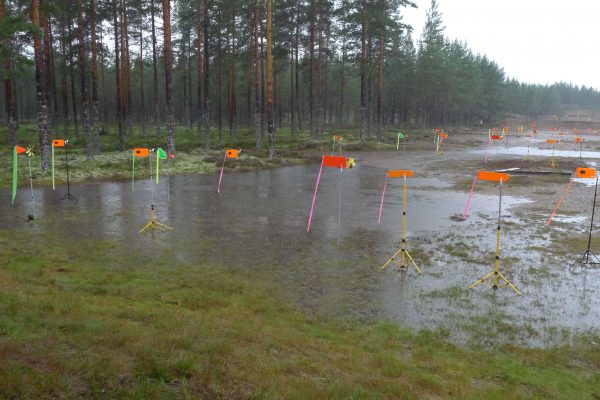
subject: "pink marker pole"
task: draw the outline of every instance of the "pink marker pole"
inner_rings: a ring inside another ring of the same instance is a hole
[[[472,186],[469,194],[465,209],[463,215],[463,220],[465,220],[467,215],[468,210],[470,203],[471,198],[473,193],[477,178],[477,175],[476,175],[473,180]]]
[[[224,169],[224,165],[227,158],[227,154],[226,153],[222,164],[222,165],[219,178],[218,185],[218,193],[221,193],[221,184],[223,176]]]
[[[313,215],[314,207],[319,184],[323,168],[323,158],[321,163],[316,183],[313,197],[307,225],[307,232],[309,232],[310,231],[311,223]]]
[[[381,219],[384,202],[385,191],[386,191],[388,176],[387,178],[387,173],[386,171],[386,176],[384,186],[382,193],[379,211],[378,218],[378,224],[380,224],[381,223]]]

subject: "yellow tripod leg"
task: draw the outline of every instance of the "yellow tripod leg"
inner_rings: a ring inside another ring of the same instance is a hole
[[[381,267],[379,268],[382,270],[386,268],[389,264],[390,263],[393,261],[397,263],[395,259],[395,258],[398,254],[402,252],[402,248],[395,253],[394,254],[393,256],[389,258],[385,264]]]
[[[494,273],[495,272],[490,272],[490,273],[486,275],[469,286],[468,289],[471,289],[482,283],[485,283],[489,277],[491,277]]]
[[[514,291],[519,295],[522,295],[522,292],[508,280],[505,276],[500,273],[497,274],[502,278],[502,279],[505,283],[507,285]]]
[[[407,250],[404,250],[403,252],[414,266],[417,272],[421,273],[421,271],[418,266],[412,258]],[[409,264],[405,267],[409,268],[407,267],[411,264]]]

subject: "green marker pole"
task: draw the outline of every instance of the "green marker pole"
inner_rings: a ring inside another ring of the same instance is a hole
[[[402,134],[398,133],[397,144],[397,151],[399,150],[399,146],[400,136]]]
[[[51,153],[52,171],[52,187],[54,191],[55,189],[55,151],[54,146],[52,143],[51,149]]]
[[[156,183],[158,186],[159,182],[159,149],[157,149],[156,170]]]
[[[132,151],[132,191],[136,190],[135,189],[135,153],[136,152]]]
[[[14,147],[13,156],[13,174],[12,193],[12,197],[11,204],[15,205],[14,204],[14,201],[16,197],[17,192],[18,174],[18,162],[16,146]]]

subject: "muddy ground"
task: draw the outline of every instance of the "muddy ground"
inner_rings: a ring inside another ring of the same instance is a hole
[[[586,248],[594,189],[583,182],[575,182],[550,227],[545,224],[576,166],[594,165],[600,140],[595,136],[585,136],[583,159],[579,159],[572,135],[564,135],[563,144],[555,148],[556,167],[549,166],[552,152],[545,141],[551,133],[541,133],[533,142],[514,136],[496,146],[488,146],[487,132],[451,133],[441,154],[429,138],[408,138],[405,151],[347,152],[358,160],[355,170],[324,170],[310,233],[305,228],[319,165],[294,166],[262,171],[224,174],[222,195],[216,192],[218,175],[181,175],[163,179],[157,187],[148,180],[139,180],[133,192],[129,182],[104,182],[76,185],[71,188],[79,202],[58,201],[67,188],[35,188],[36,221],[25,221],[31,210],[28,188],[21,188],[15,207],[0,207],[0,225],[7,229],[27,229],[33,235],[42,232],[63,237],[67,247],[76,251],[78,237],[117,238],[134,252],[141,251],[163,260],[166,266],[172,258],[205,263],[245,276],[262,279],[274,288],[275,296],[315,315],[357,322],[391,320],[411,329],[443,331],[453,342],[486,344],[511,343],[540,347],[576,340],[593,340],[600,327],[600,267],[567,268]],[[462,218],[472,180],[479,169],[521,168],[503,188],[501,271],[524,293],[520,297],[507,287],[494,291],[483,284],[469,291],[468,286],[493,269],[498,209],[498,186],[486,181],[477,183],[466,221]],[[397,249],[400,241],[402,196],[401,181],[389,182],[381,224],[376,223],[386,169],[413,169],[416,177],[408,181],[408,250],[423,272],[400,272],[396,267],[379,268]],[[137,233],[150,217],[150,203],[155,203],[158,220],[176,229],[171,232]],[[600,250],[600,240],[592,239],[592,248]],[[528,146],[531,157],[524,160]]]

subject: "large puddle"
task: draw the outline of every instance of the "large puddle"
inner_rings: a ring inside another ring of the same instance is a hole
[[[456,340],[467,338],[496,342],[509,341],[541,346],[564,340],[564,331],[587,332],[600,327],[600,303],[598,274],[571,274],[561,265],[554,265],[534,248],[543,247],[547,237],[533,237],[529,221],[523,221],[511,211],[528,199],[511,197],[508,189],[503,198],[503,215],[507,228],[502,237],[503,257],[510,261],[506,274],[526,295],[518,298],[507,288],[494,292],[486,286],[467,291],[467,286],[493,268],[498,196],[477,193],[472,197],[468,221],[460,221],[468,193],[455,191],[435,177],[409,179],[407,216],[409,249],[424,273],[403,273],[394,268],[380,271],[379,267],[396,251],[400,241],[402,210],[402,181],[391,181],[388,186],[381,225],[376,222],[386,170],[373,167],[360,167],[350,171],[325,170],[322,177],[310,233],[305,232],[318,166],[300,166],[247,173],[225,173],[221,195],[217,194],[217,175],[196,175],[165,177],[154,190],[157,220],[174,228],[173,232],[159,232],[141,235],[137,232],[148,220],[151,194],[149,180],[138,181],[133,193],[130,182],[100,183],[72,186],[71,191],[80,200],[55,202],[65,193],[65,188],[35,188],[37,221],[25,222],[30,210],[29,188],[21,188],[15,207],[0,207],[0,225],[12,229],[29,229],[32,235],[41,231],[62,237],[67,245],[76,246],[80,236],[114,239],[133,250],[225,269],[268,281],[299,308],[327,317],[355,319],[359,321],[387,319],[417,329],[440,329]]]

